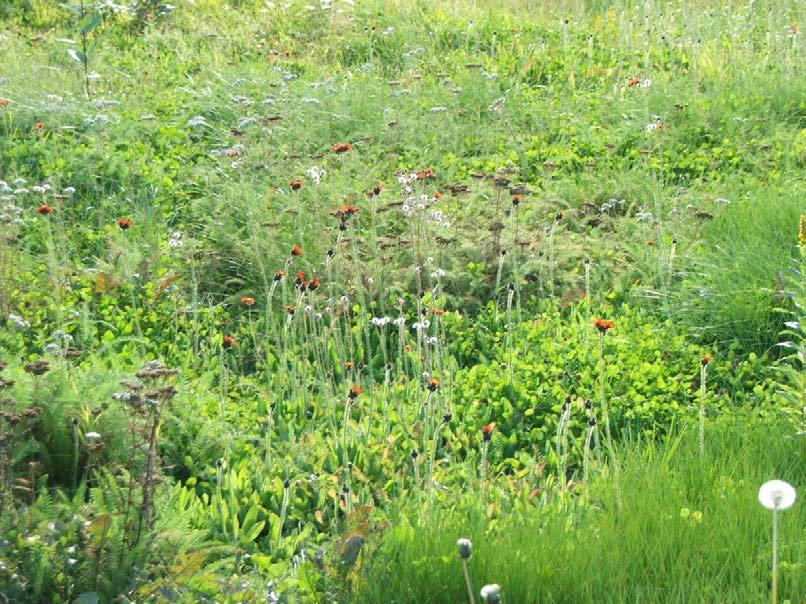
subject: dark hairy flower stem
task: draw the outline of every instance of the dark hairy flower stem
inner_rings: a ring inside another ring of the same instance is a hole
[[[609,413],[605,389],[606,382],[604,354],[603,352],[604,342],[604,332],[599,331],[598,336],[598,356],[599,382],[599,396],[602,409],[602,418],[605,425],[606,443],[609,460],[611,465],[616,486],[617,504],[619,510],[622,510],[622,501],[619,463],[616,457],[610,428]]]

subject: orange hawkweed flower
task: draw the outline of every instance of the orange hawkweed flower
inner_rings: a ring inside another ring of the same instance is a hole
[[[601,318],[598,318],[593,321],[594,326],[598,329],[600,333],[604,334],[610,329],[615,327],[614,323],[608,320],[605,320]]]
[[[433,196],[435,199],[439,199],[443,196],[442,195],[439,191],[435,191],[433,195]]]
[[[351,400],[355,400],[362,392],[362,389],[357,385],[353,385],[350,390],[348,394],[348,398]]]
[[[293,180],[288,183],[290,188],[295,191],[300,189],[303,185],[304,184],[302,181],[298,180]]]
[[[376,183],[372,191],[375,196],[379,195],[383,189],[383,187],[380,183]]]
[[[313,278],[303,284],[304,287],[309,291],[314,291],[319,288],[321,284],[320,283],[318,279]]]
[[[9,103],[8,99],[2,98],[0,98],[0,107],[7,107]]]
[[[354,362],[350,361],[346,361],[345,363],[345,367],[348,369],[353,369],[354,367]]]
[[[333,151],[338,154],[347,152],[352,150],[352,146],[348,143],[338,143],[333,145]]]
[[[428,390],[432,392],[438,390],[441,385],[441,383],[438,379],[431,377],[428,381],[427,386]]]
[[[653,246],[655,242],[653,241],[655,240],[647,240],[646,243],[647,246]]]
[[[628,87],[632,87],[636,86],[640,83],[641,79],[637,77],[633,77],[628,80],[627,85]]]
[[[286,274],[284,271],[280,270],[276,270],[275,273],[274,280],[276,281],[280,281]]]
[[[413,348],[411,344],[405,344],[404,346],[404,350],[407,351],[407,352],[412,350]]]
[[[513,194],[512,197],[512,204],[516,206],[522,201],[522,196],[519,194]]]
[[[47,205],[40,205],[36,210],[37,213],[43,215],[47,215],[54,211],[54,207]]]
[[[292,249],[291,254],[291,256],[301,256],[303,252],[302,249],[299,245],[295,245]]]
[[[130,219],[121,217],[122,218],[115,219],[117,224],[121,230],[125,230],[129,229],[132,225],[132,221]]]
[[[285,308],[286,312],[290,315],[293,316],[295,313],[295,307],[292,305],[287,305]]]
[[[238,155],[238,153],[239,153],[237,149],[228,149],[225,153],[226,158],[227,157],[234,157]]]
[[[712,355],[707,353],[702,356],[701,361],[702,366],[706,366],[710,363],[712,359]]]
[[[798,34],[799,32],[799,27],[797,23],[792,23],[787,26],[787,29],[793,34]]]
[[[304,280],[305,276],[305,272],[303,271],[299,271],[296,275],[296,282],[299,286],[300,283],[301,285]]]
[[[38,122],[35,124],[35,128],[39,130],[43,130],[45,126],[45,123],[43,122]]]
[[[483,439],[485,441],[491,441],[492,433],[496,425],[495,421],[482,427]]]
[[[565,213],[562,211],[558,211],[555,217],[556,222],[557,221],[561,221],[565,216]]]
[[[243,296],[240,301],[241,303],[246,305],[247,306],[253,306],[255,303],[255,299],[251,297],[245,296]]]
[[[236,340],[232,337],[226,334],[223,338],[223,346],[226,350],[230,348],[236,344]]]
[[[436,308],[432,308],[428,310],[429,314],[439,315],[443,315],[446,311],[444,309]]]

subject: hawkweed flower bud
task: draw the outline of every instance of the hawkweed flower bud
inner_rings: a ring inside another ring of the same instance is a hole
[[[461,559],[466,560],[471,557],[471,553],[472,543],[469,539],[462,538],[457,541],[458,554]]]

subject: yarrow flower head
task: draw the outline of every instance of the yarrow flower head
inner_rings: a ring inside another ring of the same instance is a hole
[[[613,322],[600,318],[598,318],[593,321],[594,326],[598,329],[600,333],[604,334],[609,330],[614,328],[615,326]]]

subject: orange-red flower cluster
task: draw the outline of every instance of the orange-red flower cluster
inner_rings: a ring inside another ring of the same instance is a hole
[[[288,183],[290,188],[295,191],[300,189],[303,185],[303,181],[299,180],[293,180]]]
[[[357,385],[353,385],[350,390],[348,394],[348,396],[350,400],[354,400],[362,393],[362,389]]]
[[[9,103],[8,99],[2,98],[0,98],[0,107],[7,107]]]
[[[285,278],[285,272],[281,270],[276,270],[275,273],[274,280],[276,281],[280,281],[284,276]]]
[[[437,379],[433,377],[431,377],[428,381],[427,386],[428,390],[432,392],[438,390],[441,385],[441,382]]]
[[[707,353],[702,356],[701,361],[702,366],[706,366],[710,363],[712,359],[712,355]]]
[[[376,183],[372,191],[375,196],[379,195],[383,189],[383,187],[380,183]]]
[[[236,340],[232,337],[226,334],[223,338],[223,347],[226,349],[232,348],[231,347],[236,344]]]
[[[352,150],[352,146],[348,143],[338,143],[333,145],[333,151],[338,154],[347,152]]]
[[[255,300],[253,297],[243,296],[240,301],[247,306],[252,306],[255,304]]]
[[[295,245],[292,249],[291,252],[291,256],[301,256],[303,252],[302,249],[299,245]]]
[[[605,320],[601,318],[598,318],[593,321],[594,326],[598,329],[600,333],[606,333],[610,329],[615,327],[614,323],[608,320]]]
[[[640,78],[636,77],[633,77],[628,80],[627,85],[628,87],[632,87],[637,86],[641,82]]]
[[[513,194],[512,197],[512,204],[516,206],[522,201],[522,196],[519,194]]]
[[[47,215],[51,213],[55,209],[51,206],[47,205],[41,205],[37,208],[36,212],[42,215]]]
[[[121,230],[125,230],[129,229],[132,225],[132,221],[131,220],[127,218],[122,217],[115,220],[117,224]]]
[[[423,180],[436,177],[434,171],[432,168],[425,168],[417,173],[417,180]]]

